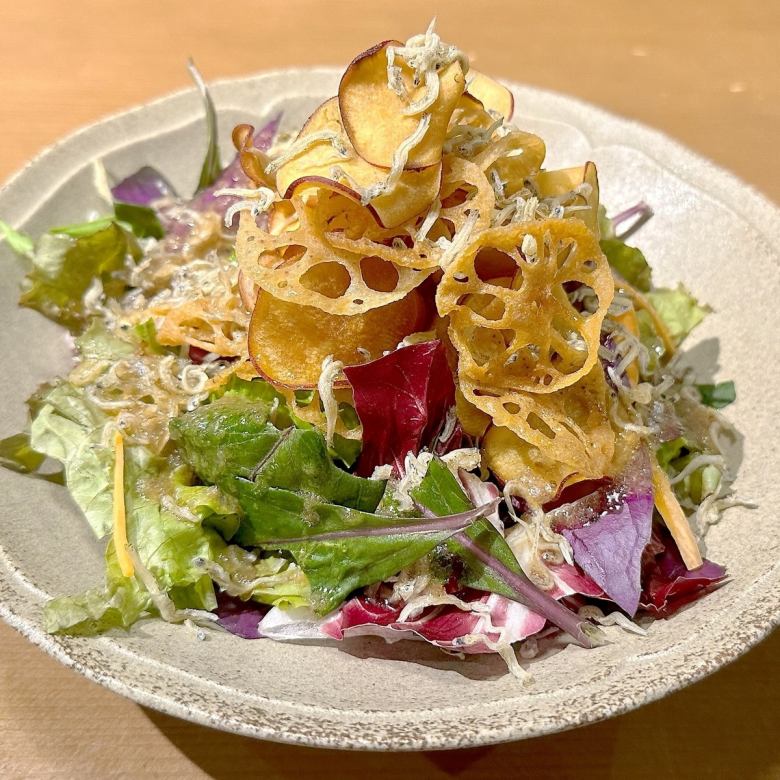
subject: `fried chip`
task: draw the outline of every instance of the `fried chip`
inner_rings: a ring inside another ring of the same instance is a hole
[[[450,120],[450,131],[455,126],[459,125],[483,129],[490,127],[495,121],[493,117],[489,114],[480,100],[467,92],[464,92],[457,104]]]
[[[481,447],[484,465],[500,480],[505,483],[511,481],[519,494],[539,505],[543,504],[553,499],[564,485],[579,480],[572,466],[552,459],[544,455],[540,449],[523,440],[507,428],[499,426],[491,426],[482,440]]]
[[[523,189],[527,180],[538,173],[546,155],[546,148],[543,140],[536,135],[518,130],[514,130],[507,134],[495,138],[473,157],[472,161],[482,169],[489,178],[495,174],[502,183],[504,194],[508,197]]]
[[[524,441],[534,446],[547,458],[561,464],[566,464],[587,477],[604,475],[611,462],[615,446],[615,435],[608,417],[608,390],[601,365],[597,364],[579,382],[552,393],[540,394],[487,386],[462,373],[460,377],[460,388],[467,400],[490,416],[495,424],[509,429]]]
[[[432,272],[434,268],[418,269],[397,266],[370,255],[338,249],[328,242],[323,226],[317,224],[315,205],[309,205],[298,194],[291,200],[298,220],[280,235],[273,235],[260,227],[248,212],[242,212],[236,244],[236,255],[243,273],[261,288],[286,301],[315,307],[331,314],[346,315],[360,314],[403,298]]]
[[[564,207],[566,217],[581,219],[598,239],[600,236],[598,214],[599,200],[599,186],[596,165],[592,162],[588,162],[583,166],[550,171],[540,171],[534,180],[539,198],[554,198],[556,202]]]
[[[399,67],[400,87],[407,97],[400,95],[388,85],[388,47],[403,47],[398,41],[385,41],[358,55],[347,68],[340,82],[338,96],[341,120],[352,145],[362,158],[373,165],[389,168],[393,163],[393,157],[398,147],[418,129],[422,114],[410,114],[405,112],[406,107],[426,95],[426,85],[414,86],[413,70],[398,57],[395,64]],[[456,60],[438,70],[439,85],[436,100],[425,112],[430,115],[430,124],[421,142],[410,150],[405,167],[409,169],[434,165],[441,161],[443,143],[451,116],[465,88],[465,77],[460,63]]]
[[[331,140],[322,139],[315,141],[280,166],[276,175],[276,188],[282,197],[288,199],[297,192],[313,187],[334,189],[360,206],[363,193],[387,179],[388,171],[365,161],[355,152],[342,126],[337,98],[332,98],[317,108],[304,125],[296,140],[300,141],[319,133],[331,133]],[[404,170],[391,190],[375,197],[364,207],[382,226],[394,227],[425,211],[436,198],[441,179],[441,165],[437,163],[419,170]]]
[[[467,401],[459,387],[456,387],[455,396],[455,403],[456,415],[464,432],[470,436],[477,438],[482,437],[488,429],[491,424],[491,420],[490,416],[480,410],[468,401]]]
[[[459,371],[477,384],[545,394],[571,385],[587,374],[596,363],[602,322],[615,292],[612,274],[593,234],[578,220],[549,219],[542,221],[516,223],[483,231],[446,270],[437,290],[436,300],[439,313],[450,317],[450,337],[459,354]],[[575,307],[568,296],[576,291],[592,291],[599,302],[594,312]]]
[[[321,373],[323,360],[329,355],[348,366],[379,358],[385,351],[394,349],[402,339],[418,330],[426,324],[426,304],[418,291],[413,290],[403,299],[358,315],[347,316],[331,314],[316,308],[279,299],[264,291],[259,292],[249,327],[248,344],[250,357],[257,371],[271,382],[295,388],[316,387]]]
[[[488,112],[493,112],[502,117],[507,122],[511,120],[514,110],[514,98],[511,91],[506,87],[488,76],[470,68],[468,73],[467,94],[472,96],[478,100]]]
[[[223,357],[234,357],[246,354],[246,339],[245,330],[248,323],[247,314],[240,304],[240,299],[236,298],[236,306],[229,309],[224,307],[216,308],[207,298],[198,298],[173,306],[163,304],[155,305],[148,312],[155,316],[162,316],[162,323],[157,330],[157,340],[161,345],[170,346],[189,345]]]

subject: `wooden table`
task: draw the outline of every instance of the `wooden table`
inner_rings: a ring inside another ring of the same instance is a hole
[[[775,147],[780,113],[780,66],[775,50],[780,36],[780,5],[776,2],[620,2],[451,2],[447,3],[302,1],[219,3],[207,0],[125,0],[121,2],[34,0],[4,4],[0,35],[0,175],[4,178],[42,147],[86,122],[188,84],[184,62],[192,54],[208,79],[291,65],[343,64],[368,45],[388,37],[405,37],[424,28],[436,12],[442,36],[463,46],[483,71],[577,96],[660,128],[730,169],[777,200],[780,196],[780,158]],[[215,732],[148,711],[90,683],[51,660],[4,625],[0,627],[0,777],[237,777],[399,777],[593,777],[780,778],[779,633],[707,681],[631,714],[565,734],[487,749],[397,756],[320,751],[259,742]]]

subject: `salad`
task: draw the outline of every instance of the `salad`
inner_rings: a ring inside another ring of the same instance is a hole
[[[106,581],[83,594],[54,597],[43,610],[49,632],[93,636],[151,617],[187,626],[202,640],[220,628],[250,640],[341,639],[361,635],[424,640],[452,654],[499,653],[517,676],[525,674],[519,662],[565,641],[593,648],[619,629],[638,633],[726,581],[726,568],[701,557],[701,538],[735,500],[721,446],[732,430],[719,411],[735,399],[734,383],[700,384],[680,360],[680,344],[709,311],[684,288],[657,288],[645,256],[626,240],[653,215],[643,202],[610,218],[600,202],[596,165],[549,171],[542,139],[513,125],[514,100],[509,89],[471,67],[462,50],[442,42],[432,27],[405,42],[384,41],[357,56],[342,75],[337,95],[316,108],[297,134],[280,133],[281,115],[257,129],[244,123],[232,131],[237,155],[224,167],[218,155],[216,111],[199,73],[190,66],[206,110],[207,152],[193,196],[178,194],[162,172],[147,166],[118,182],[96,161],[96,182],[106,201],[105,212],[32,238],[0,222],[0,235],[29,266],[20,303],[68,328],[75,358],[71,372],[44,385],[29,400],[29,429],[0,443],[4,467],[64,485],[105,549]]]

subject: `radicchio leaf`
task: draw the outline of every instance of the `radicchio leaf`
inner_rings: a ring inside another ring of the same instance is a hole
[[[425,446],[430,444],[441,428],[448,410],[454,403],[454,384],[441,341],[435,340],[401,348],[375,361],[345,368],[344,372],[353,390],[356,411],[363,427],[363,446],[356,473],[365,476],[371,475],[375,467],[387,464],[393,465],[396,474],[402,474],[404,458],[410,452],[416,454]]]
[[[657,526],[653,530],[651,542],[648,546],[644,557],[642,570],[643,588],[641,599],[641,609],[657,617],[668,617],[682,607],[706,594],[725,579],[727,575],[725,567],[705,559],[702,566],[694,570],[688,570],[670,533],[665,527]]]
[[[421,639],[443,649],[473,654],[495,652],[495,643],[512,644],[538,632],[544,627],[545,620],[521,604],[495,594],[481,594],[473,597],[468,603],[483,611],[466,611],[454,605],[428,608],[420,616],[400,622],[401,608],[370,600],[363,596],[350,599],[339,610],[320,620],[309,610],[301,609],[284,612],[277,609],[271,610],[260,625],[260,634],[273,639],[290,640],[342,639],[361,636],[378,636],[391,643],[405,638]]]
[[[654,501],[649,459],[643,450],[632,462],[625,473],[612,485],[602,487],[590,495],[571,503],[562,505],[549,514],[554,529],[562,534],[571,545],[575,562],[618,606],[632,616],[637,612],[641,591],[641,569],[642,553],[650,538]]]

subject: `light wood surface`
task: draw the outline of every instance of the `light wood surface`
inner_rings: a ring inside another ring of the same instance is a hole
[[[780,199],[780,166],[776,149],[780,112],[780,3],[767,0],[756,2],[573,2],[349,2],[160,0],[4,2],[0,31],[0,178],[5,178],[41,148],[86,122],[188,84],[183,63],[192,54],[208,79],[294,65],[342,64],[375,41],[419,32],[436,13],[441,34],[466,49],[482,71],[575,95],[663,130],[736,173],[774,199]],[[96,686],[48,658],[7,627],[0,624],[0,778],[216,777],[301,778],[305,777],[546,778],[780,778],[779,633],[708,680],[626,716],[564,734],[492,748],[416,755],[348,754],[263,743],[211,731],[143,709]]]

